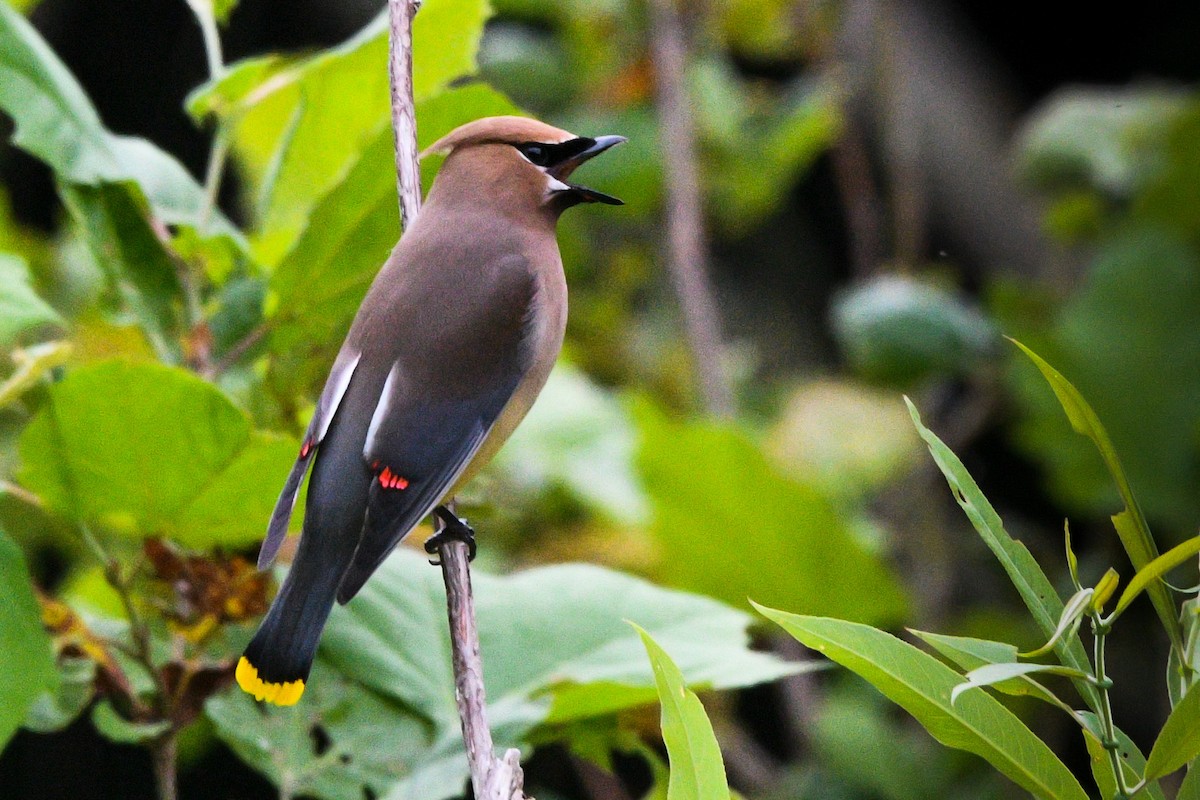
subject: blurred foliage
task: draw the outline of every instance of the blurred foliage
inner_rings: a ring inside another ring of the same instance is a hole
[[[1054,99],[1034,118],[1022,141],[1023,168],[1029,180],[1048,196],[1051,231],[1081,250],[1088,265],[1080,287],[1065,298],[1022,297],[1026,288],[1003,284],[994,291],[993,306],[1012,334],[1030,342],[1090,397],[1120,453],[1148,517],[1164,523],[1168,542],[1194,527],[1200,512],[1200,411],[1194,400],[1200,381],[1200,331],[1194,310],[1200,299],[1200,201],[1195,190],[1200,172],[1200,102],[1181,93],[1141,88],[1118,93],[1074,91]],[[1046,469],[1049,485],[1066,504],[1094,514],[1112,508],[1116,501],[1102,464],[1084,441],[1063,436],[1063,421],[1050,397],[1038,390],[1036,375],[1024,364],[1015,367],[1009,381],[1022,409],[1015,441]]]

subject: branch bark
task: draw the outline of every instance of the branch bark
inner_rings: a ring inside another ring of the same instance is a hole
[[[448,540],[437,548],[447,594],[447,606],[457,702],[474,793],[476,800],[525,800],[519,750],[511,749],[497,759],[487,719],[483,671],[474,609],[467,544]],[[420,5],[419,0],[389,0],[390,33],[389,70],[400,211],[403,229],[407,231],[419,212],[421,201],[412,74],[412,21]]]
[[[420,210],[421,198],[412,71],[412,24],[422,0],[389,0],[390,37],[389,44],[389,69],[392,121],[395,145],[395,158],[402,229],[406,232]]]
[[[679,298],[696,377],[707,411],[715,416],[732,417],[735,409],[732,387],[723,368],[720,325],[707,267],[707,245],[696,153],[694,126],[686,88],[687,42],[680,13],[672,0],[650,0],[651,37],[664,163],[666,200],[667,258],[675,290]]]

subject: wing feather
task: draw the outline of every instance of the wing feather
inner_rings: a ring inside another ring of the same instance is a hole
[[[260,549],[257,568],[263,570],[271,565],[285,539],[300,487],[307,471],[339,408],[361,357],[360,353],[344,349],[335,361],[318,401],[304,438],[299,454],[290,471],[275,507],[268,526],[268,533]]]

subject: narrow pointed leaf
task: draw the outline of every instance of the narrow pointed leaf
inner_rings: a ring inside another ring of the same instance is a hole
[[[986,692],[965,694],[955,706],[950,701],[951,693],[962,677],[931,656],[885,632],[863,625],[834,619],[799,616],[759,606],[758,610],[800,641],[861,676],[916,718],[937,740],[947,746],[977,754],[1010,779],[1039,798],[1058,798],[1062,800],[1081,800],[1088,797],[1076,779],[1051,750],[1013,714]]]
[[[1112,615],[1114,618],[1121,613],[1136,599],[1138,595],[1173,569],[1200,552],[1200,535],[1184,542],[1156,558],[1135,574],[1120,597]]]
[[[1082,587],[1078,575],[1078,560],[1073,550],[1071,542],[1071,538],[1068,521],[1064,520],[1064,530],[1065,550],[1067,563],[1073,586],[1078,590]]]
[[[1052,584],[1024,544],[1012,538],[1004,528],[1001,519],[957,456],[931,431],[923,425],[916,407],[905,398],[915,426],[950,486],[956,499],[981,537],[1002,565],[1037,624],[1048,637],[1052,635],[1062,614],[1063,604]],[[1090,670],[1090,661],[1081,641],[1076,635],[1059,640],[1054,649],[1063,664],[1084,671]],[[1099,709],[1099,697],[1094,687],[1086,683],[1076,682],[1076,688],[1092,710]]]
[[[968,637],[960,637],[909,629],[910,633],[928,644],[943,656],[967,671],[976,669],[987,664],[1014,663],[1018,658],[1017,648],[1011,644]],[[1064,710],[1074,711],[1043,685],[1028,676],[1019,676],[1010,680],[1001,681],[992,685],[997,691],[1016,696],[1031,696]]]
[[[1172,711],[1154,743],[1146,764],[1146,778],[1151,779],[1158,778],[1173,772],[1186,764],[1200,754],[1200,690],[1194,684]]]
[[[1062,638],[1068,634],[1073,637],[1077,629],[1082,616],[1089,610],[1094,592],[1090,587],[1078,591],[1071,597],[1065,605],[1057,625],[1050,638],[1045,644],[1036,650],[1019,654],[1024,658],[1035,658],[1045,654],[1055,647]]]
[[[661,725],[670,765],[670,776],[667,794],[668,800],[727,800],[730,796],[720,749],[703,706],[695,693],[686,688],[682,674],[670,657],[643,629],[631,623],[641,638],[652,666],[661,708]]]
[[[951,694],[951,704],[955,703],[964,691],[974,688],[981,688],[1019,677],[1035,674],[1050,674],[1085,680],[1091,678],[1088,674],[1077,670],[1057,665],[1026,663],[1001,663],[984,665],[965,674],[966,682],[955,686]]]
[[[1111,475],[1125,506],[1125,510],[1113,517],[1113,524],[1135,570],[1140,571],[1158,556],[1158,551],[1108,434],[1092,408],[1073,385],[1060,373],[1034,352],[1019,342],[1012,340],[1034,363],[1050,385],[1063,408],[1073,429],[1093,441]],[[1165,586],[1154,582],[1148,589],[1152,602],[1174,647],[1182,647],[1182,639],[1174,604]]]

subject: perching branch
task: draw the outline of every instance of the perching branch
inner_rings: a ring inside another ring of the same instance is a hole
[[[502,759],[496,757],[486,714],[486,701],[470,577],[467,544],[456,540],[449,540],[439,544],[438,553],[446,589],[456,697],[474,792],[476,800],[525,800],[519,750],[509,749]],[[419,212],[421,202],[412,78],[412,20],[420,5],[419,0],[388,0],[391,32],[389,66],[393,128],[395,139],[397,176],[402,226],[407,231]]]
[[[420,0],[389,0],[390,35],[389,58],[389,69],[392,122],[395,145],[395,158],[402,229],[407,231],[419,212],[421,204],[421,191],[416,132],[415,107],[413,96],[412,57],[412,22],[421,4]]]
[[[729,418],[735,411],[732,389],[723,367],[720,326],[707,267],[706,240],[691,107],[686,88],[687,43],[680,14],[673,0],[650,0],[651,44],[657,88],[665,179],[668,262],[675,290],[679,298],[696,376],[708,413]]]

